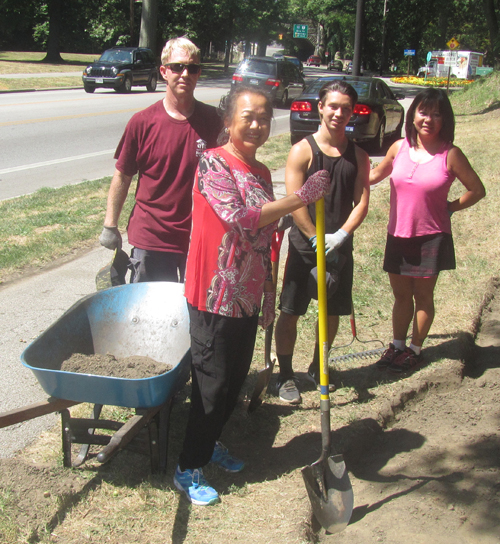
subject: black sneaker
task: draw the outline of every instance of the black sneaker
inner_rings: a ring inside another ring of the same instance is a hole
[[[416,370],[421,366],[423,362],[423,357],[421,352],[418,356],[412,349],[408,347],[400,354],[388,368],[389,371],[395,373],[412,372]]]
[[[276,385],[278,395],[281,400],[290,404],[297,404],[301,403],[301,396],[299,391],[297,387],[297,379],[293,376],[287,379],[279,376]]]
[[[384,370],[388,368],[396,359],[398,357],[403,353],[403,350],[398,350],[400,349],[395,348],[394,344],[390,343],[388,349],[386,349],[382,356],[374,365],[380,370]]]
[[[308,371],[306,375],[307,380],[313,383],[316,389],[319,389],[320,385],[319,368],[315,363],[311,363],[309,367]],[[329,382],[329,392],[334,392],[336,389],[335,385]]]

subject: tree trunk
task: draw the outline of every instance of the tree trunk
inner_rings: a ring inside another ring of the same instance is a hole
[[[357,0],[356,22],[355,35],[355,41],[352,74],[356,76],[360,75],[361,62],[362,40],[362,34],[364,19],[364,0]]]
[[[499,27],[497,14],[495,10],[495,0],[483,0],[484,11],[488,28],[490,40],[490,50],[494,58],[495,67],[498,67],[500,60],[500,54],[499,31]]]
[[[158,15],[158,0],[143,0],[142,3],[141,22],[139,43],[139,47],[145,47],[153,50],[156,55],[156,35]]]
[[[55,63],[59,64],[64,62],[60,54],[60,40],[61,18],[61,14],[62,0],[49,0],[48,4],[49,20],[49,34],[47,46],[47,53],[42,62],[49,63]]]

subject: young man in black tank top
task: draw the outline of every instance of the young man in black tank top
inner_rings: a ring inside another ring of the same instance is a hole
[[[321,124],[317,133],[292,147],[287,161],[285,180],[288,195],[301,187],[314,168],[313,157],[315,151],[320,151],[323,158],[323,167],[332,173],[332,190],[325,198],[325,240],[327,263],[342,262],[337,290],[328,300],[328,340],[331,347],[337,332],[340,315],[349,315],[351,310],[352,268],[352,235],[362,222],[368,211],[370,162],[366,153],[347,139],[345,129],[357,100],[357,94],[353,87],[341,80],[327,82],[320,91],[319,109]],[[301,399],[292,365],[292,359],[297,333],[297,323],[300,316],[305,314],[310,301],[307,286],[311,270],[316,266],[316,241],[315,210],[312,206],[293,212],[294,223],[289,236],[289,251],[280,303],[281,312],[276,325],[276,348],[280,371],[277,384],[278,393],[281,400],[293,404],[300,403]],[[319,380],[319,351],[316,339],[315,353],[307,376],[318,386]]]

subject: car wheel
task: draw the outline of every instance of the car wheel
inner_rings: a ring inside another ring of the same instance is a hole
[[[384,141],[385,135],[385,120],[382,120],[381,124],[380,125],[375,139],[373,143],[374,151],[379,152],[381,152],[383,148]]]
[[[157,85],[157,75],[153,73],[149,82],[146,86],[148,92],[155,92]]]
[[[85,84],[84,85],[84,89],[86,93],[93,93],[95,90],[95,88],[96,87]]]
[[[132,85],[132,81],[130,77],[131,76],[126,76],[122,84],[117,90],[118,92],[125,93],[130,93],[131,91]]]

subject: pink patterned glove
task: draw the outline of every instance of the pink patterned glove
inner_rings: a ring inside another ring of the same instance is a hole
[[[263,329],[267,329],[267,328],[273,321],[275,317],[275,307],[276,293],[273,291],[263,292],[263,299],[262,306],[261,310],[262,314],[259,318],[259,324]]]
[[[330,173],[326,170],[320,170],[309,177],[301,188],[294,192],[303,202],[306,205],[313,203],[322,198],[328,191],[330,187]]]

